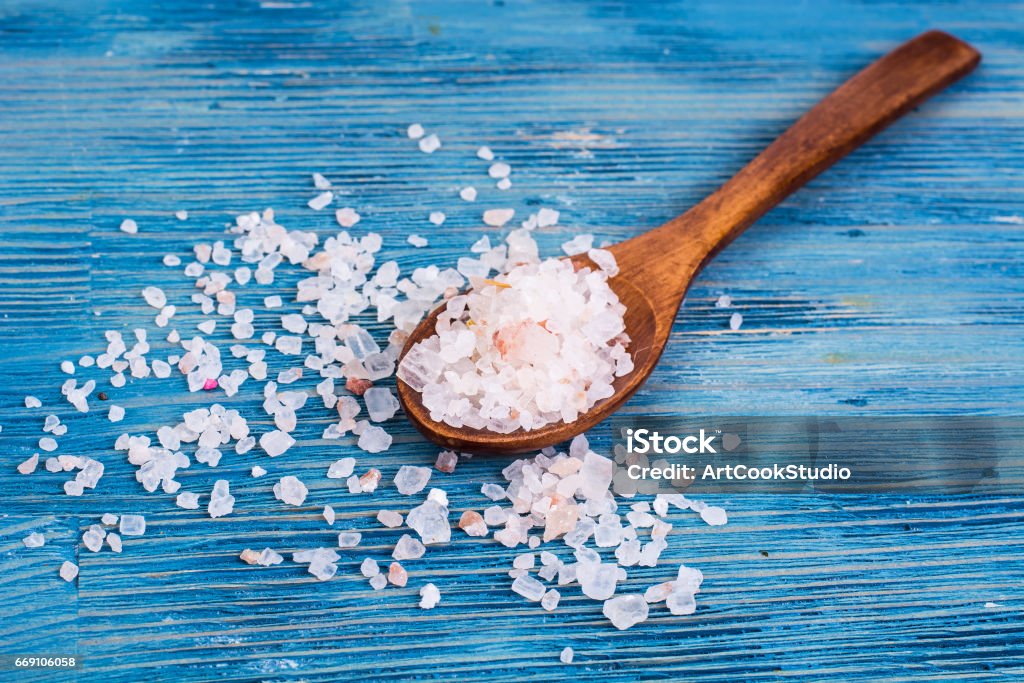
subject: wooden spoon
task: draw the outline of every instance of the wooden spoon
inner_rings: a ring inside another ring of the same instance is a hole
[[[537,450],[560,443],[593,427],[623,405],[651,374],[661,354],[686,291],[702,267],[752,223],[800,187],[928,97],[970,72],[980,62],[980,55],[973,47],[946,33],[931,30],[908,41],[855,75],[814,107],[722,187],[687,212],[657,228],[611,247],[621,270],[609,283],[627,309],[625,320],[635,370],[614,382],[614,394],[571,423],[558,422],[533,431],[518,430],[509,434],[449,426],[431,420],[417,392],[399,379],[398,394],[407,415],[419,431],[436,444],[459,451],[513,453]],[[412,333],[403,351],[435,333],[436,318],[443,305],[426,317]],[[585,258],[574,257],[578,262],[590,264]]]

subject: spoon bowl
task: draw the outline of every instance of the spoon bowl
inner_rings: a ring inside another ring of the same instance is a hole
[[[593,427],[621,407],[651,374],[667,342],[677,311],[689,286],[704,265],[763,214],[882,129],[938,91],[970,72],[980,60],[980,53],[962,41],[941,31],[929,31],[907,42],[863,69],[816,105],[723,186],[687,212],[661,226],[611,247],[620,270],[608,283],[626,308],[624,324],[634,365],[633,371],[613,382],[614,393],[571,423],[559,422],[531,431],[520,429],[507,434],[452,426],[432,420],[416,391],[399,379],[397,385],[399,398],[409,419],[427,438],[446,448],[462,451],[509,454],[537,450],[560,443]],[[414,329],[402,352],[403,357],[413,345],[433,335],[441,305]],[[577,266],[592,265],[584,256],[572,257]]]

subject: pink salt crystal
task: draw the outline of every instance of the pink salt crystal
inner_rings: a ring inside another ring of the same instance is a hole
[[[252,565],[256,564],[260,554],[248,548],[243,550],[239,556],[241,560],[247,564]]]
[[[573,530],[577,523],[579,516],[579,510],[574,502],[562,496],[556,494],[551,497],[551,504],[545,516],[544,542],[549,541]]]
[[[389,567],[388,575],[387,577],[389,582],[394,585],[399,587],[403,587],[407,584],[408,576],[407,571],[397,562],[392,562]]]
[[[488,529],[483,517],[475,511],[471,510],[467,510],[462,515],[458,524],[459,528],[463,530],[470,536],[482,537],[487,535]]]
[[[346,381],[345,388],[352,393],[356,395],[361,396],[370,388],[373,386],[372,382],[369,380],[350,377]]]
[[[218,380],[211,378],[205,381],[203,385],[203,390],[209,391],[218,388]]]
[[[450,473],[454,472],[458,461],[458,457],[456,453],[452,451],[442,451],[437,457],[435,464],[435,468],[440,471],[446,473]]]
[[[363,492],[371,492],[375,490],[381,478],[381,473],[378,469],[372,468],[359,478],[360,487]]]

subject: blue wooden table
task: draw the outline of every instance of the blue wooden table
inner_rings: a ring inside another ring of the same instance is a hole
[[[307,209],[313,170],[329,176],[364,217],[357,229],[378,231],[403,268],[456,261],[483,232],[478,212],[487,206],[557,207],[565,226],[539,236],[548,253],[577,231],[616,241],[663,222],[703,197],[839,82],[899,42],[933,26],[959,34],[985,54],[980,70],[902,121],[769,214],[714,262],[693,286],[660,368],[626,409],[637,414],[1022,414],[1024,402],[1024,7],[1014,2],[675,3],[535,1],[173,3],[106,1],[7,0],[0,3],[0,527],[0,654],[78,654],[86,666],[72,675],[0,672],[2,680],[175,681],[228,680],[734,680],[1021,679],[1024,675],[1024,497],[719,496],[731,522],[713,528],[680,513],[661,567],[631,570],[628,586],[640,590],[685,561],[707,575],[694,616],[674,618],[659,610],[646,624],[618,633],[576,588],[551,615],[511,594],[507,572],[513,551],[462,536],[413,565],[410,587],[374,593],[357,571],[364,553],[344,557],[337,578],[322,584],[291,562],[269,569],[244,566],[237,555],[245,547],[289,550],[334,544],[320,508],[333,505],[341,528],[363,529],[365,551],[385,559],[401,530],[380,531],[375,512],[410,506],[389,486],[373,496],[353,496],[322,475],[331,461],[350,453],[390,478],[401,464],[430,465],[437,451],[398,418],[389,424],[396,446],[376,457],[319,437],[331,416],[311,405],[300,414],[297,446],[273,463],[273,475],[298,474],[311,489],[304,506],[285,509],[269,491],[277,477],[248,478],[259,451],[179,475],[188,487],[208,490],[215,478],[231,479],[236,513],[216,520],[174,506],[172,496],[145,493],[113,440],[119,432],[150,433],[211,398],[186,392],[183,379],[103,387],[128,411],[123,423],[73,412],[59,397],[60,361],[103,351],[103,330],[157,329],[137,291],[153,283],[183,302],[193,285],[159,260],[217,238],[236,213],[272,207],[287,227],[332,234],[331,216]],[[61,494],[62,474],[18,475],[14,467],[35,450],[43,418],[54,411],[70,426],[59,452],[100,458],[107,468],[99,489],[76,499]],[[146,514],[149,529],[117,555],[78,550],[80,532],[105,512]],[[499,481],[503,460],[476,457],[442,480],[455,515],[483,504],[480,482]],[[513,188],[499,196],[472,153],[484,143],[513,165]],[[415,121],[439,133],[445,146],[431,157],[416,152],[402,131]],[[243,412],[259,433],[270,424],[252,388],[222,402]],[[443,603],[430,613],[417,609],[417,587],[427,579],[441,586]],[[735,332],[714,300],[729,293],[746,322]],[[69,585],[56,575],[62,560],[81,563],[81,577]],[[458,202],[456,191],[469,182],[483,188],[475,205]],[[175,326],[191,330],[200,317],[197,307],[183,307]],[[45,547],[26,550],[20,539],[33,530],[46,534]],[[424,221],[432,208],[450,214],[441,230]],[[256,330],[274,329],[276,316],[260,310]],[[125,216],[139,221],[138,236],[117,231]],[[430,237],[421,251],[404,242],[411,231]],[[565,645],[576,648],[574,665],[557,660]],[[25,409],[24,395],[38,395],[44,407]]]

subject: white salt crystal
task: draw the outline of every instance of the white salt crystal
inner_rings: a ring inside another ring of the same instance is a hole
[[[184,210],[177,210],[174,215],[179,221],[184,221],[188,219],[189,215],[188,211]]]
[[[35,548],[42,547],[45,543],[45,537],[40,533],[36,532],[32,532],[23,539],[24,546],[28,548]]]
[[[58,445],[55,439],[48,437],[42,437],[38,443],[39,448],[47,452],[51,452],[57,449]]]
[[[361,533],[355,532],[341,532],[338,537],[338,546],[341,548],[350,548],[355,547],[361,542]]]
[[[367,578],[371,578],[381,573],[377,562],[371,558],[365,558],[361,564],[360,569],[363,576]]]
[[[380,590],[384,588],[387,584],[387,579],[386,575],[382,573],[379,573],[370,578],[370,583],[371,587],[375,590]]]
[[[216,518],[230,514],[233,510],[235,499],[229,492],[229,482],[226,480],[217,480],[211,492],[210,503],[209,501],[207,510],[210,518]]]
[[[111,405],[108,414],[108,420],[111,422],[118,422],[122,421],[125,415],[125,411],[123,407],[115,405]]]
[[[61,566],[59,572],[60,577],[67,582],[73,581],[79,575],[79,567],[68,561],[64,561]]]
[[[124,219],[120,225],[120,231],[129,234],[136,234],[138,231],[138,227],[136,221],[132,219]]]
[[[453,473],[458,463],[458,455],[452,451],[441,451],[437,457],[434,465],[437,470],[446,473]]]
[[[429,222],[436,226],[440,226],[445,222],[446,216],[443,212],[438,211],[434,211],[429,214],[428,218]]]
[[[545,593],[541,600],[541,604],[542,608],[549,612],[555,610],[560,600],[560,592],[552,588]]]
[[[334,509],[328,505],[324,507],[322,515],[326,521],[327,521],[328,525],[333,525],[336,518]]]
[[[472,202],[476,200],[477,196],[477,191],[473,186],[469,186],[460,190],[459,195],[461,199],[468,202]]]
[[[307,487],[298,478],[289,475],[280,479],[279,483],[274,485],[273,490],[276,498],[287,504],[297,506],[303,503],[308,493]]]
[[[345,207],[335,211],[335,217],[338,224],[344,228],[350,228],[357,224],[360,221],[361,217],[355,210],[349,207]]]
[[[509,165],[503,162],[495,162],[488,168],[488,175],[492,178],[497,179],[506,178],[510,173],[511,169]]]
[[[716,506],[709,506],[700,510],[700,515],[703,521],[712,526],[725,525],[727,522],[727,513],[723,508]]]
[[[429,243],[427,239],[415,234],[410,234],[406,241],[411,245],[417,248],[422,248],[428,246]]]
[[[417,559],[423,556],[426,550],[424,544],[407,534],[403,534],[398,541],[391,556],[396,560]]]
[[[24,402],[26,408],[36,408],[41,407],[42,403],[39,399],[33,396],[26,396]]]
[[[270,457],[276,457],[282,454],[295,444],[295,440],[286,432],[278,430],[265,433],[261,436],[259,440],[260,445]]]
[[[73,375],[75,372],[75,367],[74,363],[68,360],[66,360],[61,362],[60,367],[62,371],[66,374]]]
[[[114,553],[121,553],[123,548],[123,543],[121,537],[115,533],[110,533],[106,536],[106,540],[109,546]]]
[[[264,566],[271,566],[281,564],[283,561],[283,556],[275,551],[268,547],[263,549],[257,557],[257,564]]]
[[[502,178],[496,182],[496,188],[500,190],[508,190],[511,186],[511,182],[509,178],[505,177],[506,178]]]
[[[144,534],[146,529],[146,521],[144,517],[140,515],[125,514],[120,517],[119,531],[122,536],[140,536]]]
[[[715,308],[728,308],[732,305],[732,300],[730,296],[725,294],[721,294],[718,298],[715,303]]]
[[[538,210],[537,219],[537,226],[541,228],[553,226],[557,224],[560,216],[560,213],[556,210],[546,208],[542,208]]]
[[[733,313],[730,317],[729,322],[729,326],[731,330],[739,330],[743,323],[743,316],[739,313]]]
[[[647,601],[638,595],[624,595],[604,601],[603,614],[620,630],[625,630],[647,619],[649,609]]]
[[[512,591],[522,596],[530,601],[536,602],[541,600],[546,592],[545,585],[527,574],[523,574],[516,578],[512,585]]]
[[[333,479],[337,479],[346,478],[352,474],[356,463],[355,459],[351,457],[346,457],[331,464],[328,470],[327,477]]]
[[[424,129],[422,125],[417,123],[415,123],[408,126],[407,131],[407,136],[411,139],[417,140],[423,137],[425,133]]]
[[[565,647],[561,652],[559,657],[561,662],[565,664],[572,664],[574,656],[574,651],[572,647]]]
[[[392,437],[381,428],[375,425],[367,425],[360,434],[357,444],[360,449],[370,453],[375,453],[385,451],[391,446],[392,441]]]
[[[148,286],[142,290],[142,295],[149,306],[158,309],[162,309],[166,304],[166,296],[162,289],[152,286]]]
[[[431,470],[426,467],[420,467],[404,465],[400,467],[394,478],[394,483],[400,494],[409,495],[417,493],[423,489],[429,481],[431,474]]]
[[[250,473],[252,477],[257,478],[261,477],[267,474],[267,470],[261,466],[257,465],[252,467]]]
[[[431,609],[437,605],[440,601],[440,592],[434,583],[426,583],[420,590],[421,599],[419,605],[423,609]]]
[[[185,491],[178,494],[176,500],[176,506],[186,509],[199,509],[199,496],[194,493]]]
[[[118,523],[119,516],[111,513],[104,513],[101,518],[101,523],[105,525],[112,526]]]
[[[426,545],[449,542],[451,535],[451,527],[448,520],[448,507],[428,498],[424,503],[412,509],[406,517],[406,524],[418,533],[422,542]]]
[[[396,511],[388,510],[380,510],[377,515],[377,519],[385,526],[389,528],[395,528],[401,526],[404,520],[402,515]]]
[[[319,190],[327,190],[331,189],[331,182],[323,175],[317,172],[313,172],[312,176],[314,187]]]
[[[327,206],[332,202],[334,197],[333,192],[328,191],[324,191],[308,201],[307,205],[312,209],[317,211],[321,210]]]
[[[364,397],[368,414],[371,420],[378,422],[385,421],[392,418],[398,410],[400,405],[396,397],[392,394],[391,390],[385,387],[374,387],[366,390]]]
[[[592,234],[581,234],[566,242],[561,245],[562,250],[568,255],[572,256],[588,252],[592,248],[594,237]]]
[[[489,226],[498,227],[504,226],[514,215],[514,209],[491,209],[484,212],[483,217],[483,222]]]
[[[489,147],[485,146],[480,146],[477,151],[477,157],[482,160],[486,161],[490,161],[494,159],[494,155],[492,151]]]
[[[431,134],[420,139],[418,143],[419,149],[423,152],[428,154],[432,153],[441,147],[441,142],[439,138],[436,134]]]
[[[272,309],[281,307],[283,302],[281,297],[277,295],[273,295],[265,298],[264,301],[265,308]]]

